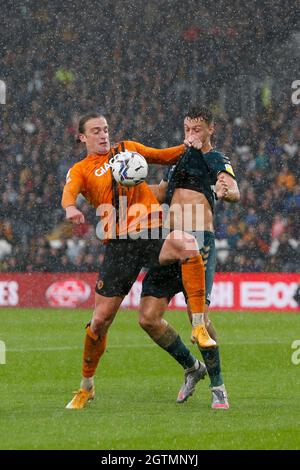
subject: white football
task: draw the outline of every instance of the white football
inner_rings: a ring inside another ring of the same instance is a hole
[[[137,185],[141,183],[146,179],[148,172],[148,166],[147,162],[143,156],[136,152],[127,150],[116,154],[111,165],[112,169],[113,176],[116,181],[122,185],[128,187]]]

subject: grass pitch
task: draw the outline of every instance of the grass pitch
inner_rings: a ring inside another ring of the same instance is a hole
[[[231,409],[211,411],[208,378],[200,382],[193,397],[183,404],[176,404],[176,397],[183,378],[182,368],[162,350],[151,341],[138,325],[136,312],[125,311],[119,313],[110,331],[107,351],[98,370],[96,382],[96,398],[86,409],[78,411],[66,410],[65,406],[72,396],[72,391],[79,386],[84,328],[90,317],[90,311],[11,309],[0,309],[0,339],[6,343],[6,364],[0,364],[0,449],[164,449],[300,449],[300,366],[292,363],[292,342],[300,338],[300,316],[296,314],[255,313],[212,313],[211,317],[218,331],[225,383],[229,393]],[[180,333],[185,342],[189,344],[190,327],[184,312],[170,312],[165,316]],[[192,351],[199,356],[196,347],[191,345]]]

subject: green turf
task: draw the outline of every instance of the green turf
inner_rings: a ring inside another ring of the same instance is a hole
[[[181,368],[162,350],[155,345],[138,326],[136,312],[121,312],[116,319],[109,336],[108,350],[98,371],[96,382],[96,398],[86,409],[78,411],[64,410],[65,405],[79,384],[84,326],[90,315],[89,311],[0,309],[0,340],[5,341],[7,348],[7,363],[0,366],[1,391],[0,396],[0,449],[218,449],[300,449],[300,365],[293,365],[291,361],[293,340],[300,339],[300,317],[296,314],[280,314],[216,313],[210,314],[219,333],[225,382],[230,396],[231,409],[214,411],[210,409],[210,393],[207,379],[199,384],[194,396],[181,406],[175,403],[177,392],[183,377]],[[189,345],[190,328],[184,312],[168,312],[167,317]]]

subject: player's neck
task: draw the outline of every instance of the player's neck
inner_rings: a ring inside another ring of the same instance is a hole
[[[206,142],[208,143],[204,143],[204,145],[203,145],[201,150],[202,150],[203,153],[206,153],[212,150],[213,148],[210,142]]]
[[[102,151],[102,153],[94,151],[87,151],[87,156],[98,157],[103,157],[108,155],[110,151],[103,153]]]

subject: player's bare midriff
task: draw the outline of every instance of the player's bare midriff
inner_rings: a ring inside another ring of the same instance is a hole
[[[189,230],[198,231],[214,231],[213,220],[213,215],[211,207],[207,199],[204,194],[190,189],[176,188],[173,194],[170,211],[170,224],[171,228],[180,230],[191,231]]]

